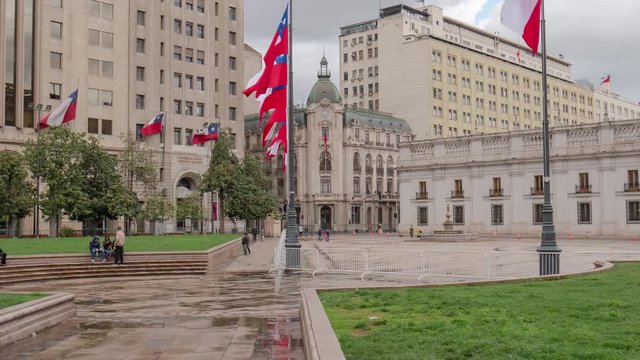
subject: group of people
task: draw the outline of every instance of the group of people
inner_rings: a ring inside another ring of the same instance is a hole
[[[324,241],[329,242],[330,238],[330,231],[328,230],[319,229],[318,232],[318,241]]]
[[[111,240],[109,235],[105,235],[103,243],[100,243],[100,237],[96,234],[89,243],[89,247],[91,258],[91,262],[95,263],[97,258],[101,258],[102,262],[111,261],[112,257],[114,260],[114,265],[118,265],[123,264],[123,259],[125,239],[125,234],[122,232],[121,227],[118,227],[115,237],[115,241]]]
[[[249,234],[246,230],[243,235],[242,240],[243,251],[244,255],[249,255],[251,252],[249,245],[250,243]],[[261,240],[264,240],[262,231],[258,231],[257,227],[254,225],[251,230],[250,232],[251,232],[253,238],[253,242],[254,242],[258,241],[257,240],[259,236]]]

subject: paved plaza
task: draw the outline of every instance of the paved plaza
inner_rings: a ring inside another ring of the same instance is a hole
[[[294,275],[269,275],[273,250],[277,242],[274,238],[252,244],[252,254],[234,259],[224,270],[200,276],[68,280],[7,286],[3,291],[58,291],[76,294],[77,317],[27,339],[0,349],[0,359],[137,359],[303,359],[299,317],[299,292],[302,288],[319,287],[355,287],[417,284],[417,278],[409,276],[376,276],[367,280],[360,280],[359,274],[321,274],[314,278],[309,273]],[[303,241],[303,248],[358,248],[429,251],[434,250],[459,251],[496,251],[529,253],[535,251],[539,241],[535,239],[484,239],[471,243],[437,243],[405,242],[406,238],[371,235],[334,235],[329,242],[318,242],[313,238]],[[559,241],[565,252],[593,252],[593,256],[607,260],[640,260],[640,242],[628,240],[583,239]],[[425,283],[460,281],[465,279],[429,278]],[[459,261],[454,256],[449,261]]]

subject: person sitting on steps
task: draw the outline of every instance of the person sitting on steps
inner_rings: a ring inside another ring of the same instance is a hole
[[[104,261],[103,252],[100,247],[101,245],[99,240],[99,236],[95,235],[90,242],[90,246],[91,262],[94,263],[97,256],[103,257],[103,261]]]
[[[0,249],[0,266],[6,266],[7,253]]]
[[[113,255],[113,248],[114,244],[111,240],[109,235],[105,235],[103,245],[103,252],[104,256],[103,257],[104,261],[110,261]]]

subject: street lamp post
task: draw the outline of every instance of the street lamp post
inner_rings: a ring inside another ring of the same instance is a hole
[[[41,115],[42,111],[48,112],[51,111],[52,106],[48,105],[29,103],[28,106],[28,110],[36,111],[37,117],[34,123],[34,128],[36,132],[37,137],[36,146],[36,195],[35,218],[34,231],[36,238],[40,238],[40,231],[39,227],[40,219],[40,213],[39,209],[40,199],[40,155],[39,150],[40,128],[40,123]]]
[[[558,246],[556,240],[556,234],[553,219],[553,208],[551,202],[550,165],[550,147],[548,107],[547,72],[546,35],[546,24],[544,8],[544,0],[541,3],[542,69],[543,113],[543,151],[544,173],[544,202],[542,210],[543,221],[542,230],[541,243],[537,250],[539,254],[539,273],[541,276],[558,274],[560,270],[560,254],[561,250]]]

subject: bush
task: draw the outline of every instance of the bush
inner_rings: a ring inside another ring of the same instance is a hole
[[[74,237],[76,233],[73,229],[68,227],[62,226],[61,228],[60,226],[59,233],[60,237],[66,237],[64,238],[70,237]]]

